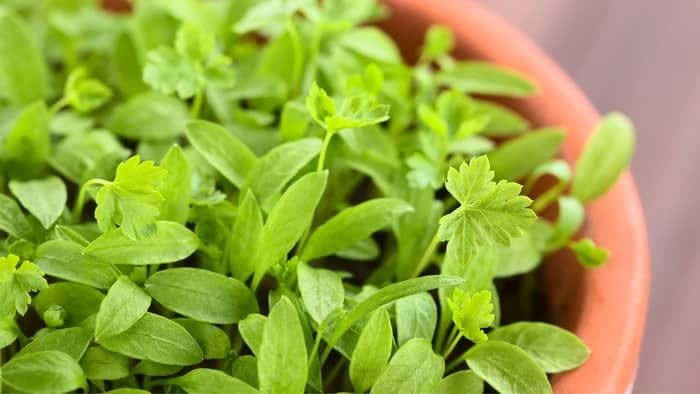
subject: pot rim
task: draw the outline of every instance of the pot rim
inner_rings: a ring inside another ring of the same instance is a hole
[[[584,301],[563,313],[569,315],[567,327],[572,329],[591,349],[591,358],[578,369],[554,376],[553,389],[557,392],[631,392],[636,374],[648,300],[650,267],[646,225],[637,190],[630,171],[625,171],[616,184],[606,195],[587,205],[583,235],[589,236],[611,252],[606,266],[593,270],[583,270],[569,258],[558,258],[549,265],[568,264],[569,268],[556,268],[557,273],[562,270],[569,271],[563,281],[572,280],[578,283],[554,284],[555,297],[573,297]],[[422,28],[429,24],[439,23],[449,26],[454,31],[457,55],[467,54],[521,72],[534,80],[539,86],[538,93],[525,100],[505,100],[535,125],[562,125],[568,132],[561,154],[570,163],[575,162],[584,144],[600,117],[594,107],[568,75],[546,54],[512,26],[490,11],[473,1],[435,0],[384,0],[396,16],[416,20],[417,24],[394,26],[395,33],[411,36],[412,43],[418,45],[423,34]],[[392,30],[390,20],[380,26]],[[574,294],[566,288],[578,287]]]

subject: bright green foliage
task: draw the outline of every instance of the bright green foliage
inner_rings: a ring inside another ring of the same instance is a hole
[[[68,77],[64,89],[64,95],[63,99],[73,108],[78,111],[84,113],[89,112],[98,108],[107,102],[113,95],[111,89],[97,79],[87,77],[87,71],[83,68],[79,68],[72,71]]]
[[[473,159],[468,163],[463,163],[458,170],[450,168],[447,177],[446,188],[460,204],[458,208],[440,220],[440,239],[463,243],[469,250],[475,250],[484,245],[495,244],[508,245],[511,238],[519,236],[523,230],[533,223],[536,216],[528,207],[532,201],[527,197],[519,195],[522,187],[517,183],[502,181],[497,183],[493,181],[494,174],[489,168],[489,161],[484,155]]]
[[[96,196],[97,207],[95,211],[95,217],[101,230],[105,231],[118,226],[127,237],[132,239],[152,237],[156,230],[155,218],[160,214],[160,206],[164,199],[158,188],[163,182],[167,174],[165,170],[157,166],[151,161],[140,162],[139,156],[134,156],[117,167],[116,174],[113,182],[106,183],[98,192]]]
[[[15,311],[23,316],[27,311],[28,306],[32,300],[30,293],[35,292],[47,287],[47,283],[43,276],[44,274],[36,265],[28,261],[24,261],[18,266],[20,260],[18,256],[11,254],[5,257],[0,257],[0,316],[13,316]]]
[[[492,313],[495,306],[491,303],[491,292],[485,290],[469,295],[458,288],[453,291],[452,297],[448,300],[448,304],[452,312],[453,320],[455,325],[466,338],[476,343],[485,342],[488,338],[483,329],[491,326],[496,316]]]
[[[609,255],[607,250],[597,247],[590,238],[585,238],[576,242],[572,242],[568,245],[574,252],[579,262],[584,266],[590,268],[594,268],[599,267],[605,264]]]
[[[609,254],[588,237],[584,205],[611,188],[629,162],[634,144],[632,124],[617,112],[603,117],[574,166],[559,155],[569,130],[543,126],[512,100],[537,93],[537,83],[505,65],[456,58],[465,29],[455,34],[448,25],[426,26],[423,43],[401,48],[379,20],[394,12],[380,0],[133,0],[130,12],[114,14],[96,0],[0,1],[0,252],[0,298],[0,392],[218,393],[259,392],[481,393],[485,390],[546,393],[552,390],[546,374],[574,369],[587,360],[590,350],[571,332],[534,320],[542,312],[538,267],[550,255],[567,248],[589,269],[604,264]]]

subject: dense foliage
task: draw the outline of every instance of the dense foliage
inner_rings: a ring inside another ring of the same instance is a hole
[[[107,13],[90,0],[9,0],[0,5],[0,231],[0,386],[6,392],[74,391],[273,392],[369,391],[375,393],[482,392],[486,384],[500,392],[551,392],[547,375],[575,368],[587,360],[589,349],[570,332],[543,322],[513,322],[499,296],[498,278],[530,276],[548,254],[569,247],[587,268],[604,264],[608,254],[589,239],[574,239],[583,222],[583,205],[608,191],[628,162],[633,148],[632,126],[620,113],[604,117],[573,170],[556,156],[566,135],[559,127],[532,130],[527,120],[485,96],[525,97],[536,92],[536,84],[519,74],[488,63],[452,58],[453,37],[445,26],[429,28],[416,65],[406,64],[392,38],[370,24],[388,11],[373,0],[242,0],[231,1],[137,0],[127,14]],[[552,205],[559,206],[554,221],[537,216]]]

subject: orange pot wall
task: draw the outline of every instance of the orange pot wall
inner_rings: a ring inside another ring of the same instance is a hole
[[[606,195],[588,206],[583,233],[611,252],[607,265],[594,271],[581,269],[570,254],[560,253],[544,265],[545,280],[549,290],[549,306],[557,323],[576,332],[592,350],[591,357],[582,367],[554,378],[555,392],[606,393],[630,392],[635,378],[646,311],[649,286],[649,261],[646,228],[636,188],[630,173],[625,172],[615,187]],[[509,25],[470,0],[383,0],[392,10],[392,17],[379,25],[398,41],[404,54],[409,60],[415,59],[427,25],[438,23],[450,26],[455,32],[458,57],[483,59],[520,71],[536,81],[540,89],[538,94],[526,100],[509,100],[505,101],[525,116],[536,126],[550,125],[563,126],[568,132],[562,155],[570,164],[574,162],[592,129],[600,117],[580,90],[550,58]],[[102,0],[105,8],[129,12],[126,0]]]
[[[554,391],[559,392],[595,393],[630,392],[634,382],[647,307],[649,284],[649,260],[646,227],[638,195],[631,174],[627,171],[608,194],[588,206],[583,234],[592,238],[600,245],[610,250],[610,257],[605,267],[593,271],[581,269],[570,254],[561,253],[545,264],[545,279],[549,290],[549,303],[557,323],[576,332],[591,349],[591,357],[581,368],[554,377]],[[392,11],[391,19],[379,25],[398,40],[404,53],[410,59],[415,57],[428,24],[440,23],[451,27],[456,35],[456,56],[488,60],[526,74],[539,84],[539,93],[532,98],[507,102],[538,126],[547,125],[564,126],[568,132],[561,156],[571,163],[575,162],[590,132],[599,119],[599,114],[570,78],[544,53],[509,25],[471,0],[386,0]]]

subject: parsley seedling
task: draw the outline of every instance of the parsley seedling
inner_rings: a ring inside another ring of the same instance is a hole
[[[578,239],[588,202],[606,193],[629,162],[635,141],[632,126],[621,113],[604,116],[574,166],[556,157],[567,131],[555,128],[532,130],[529,121],[490,96],[526,97],[538,89],[526,76],[489,63],[452,57],[455,40],[447,26],[432,26],[427,32],[416,65],[406,64],[393,38],[371,24],[388,13],[376,0],[133,1],[130,13],[114,16],[91,2],[49,2],[39,10],[31,1],[17,0],[0,4],[0,179],[4,186],[0,201],[0,391],[197,392],[483,392],[487,386],[501,392],[551,392],[547,375],[576,368],[587,360],[589,349],[572,333],[547,323],[524,321],[507,324],[514,308],[533,309],[533,281],[495,281],[499,278],[529,275],[550,254],[569,247],[583,266],[592,269],[605,263],[609,253],[589,238]],[[519,304],[502,308],[507,292],[520,294]],[[536,217],[556,203],[557,217]]]

